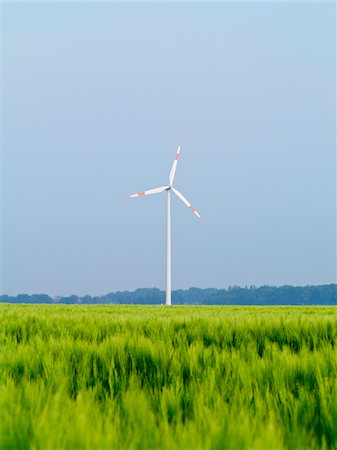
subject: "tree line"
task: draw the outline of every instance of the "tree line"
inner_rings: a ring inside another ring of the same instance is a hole
[[[257,287],[253,286],[245,287],[234,286],[227,289],[222,289],[210,288],[204,289],[193,287],[186,290],[176,290],[172,292],[172,303],[176,305],[337,305],[337,284],[330,284],[328,285],[304,286],[265,286]],[[16,296],[0,295],[0,302],[11,303],[42,304],[138,304],[159,305],[165,303],[165,291],[155,288],[143,288],[132,291],[122,291],[112,292],[102,296],[79,296],[75,295],[54,298],[46,294],[21,294]]]

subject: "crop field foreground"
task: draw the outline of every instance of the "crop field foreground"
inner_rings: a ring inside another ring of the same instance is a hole
[[[0,449],[330,449],[337,449],[337,307],[206,307],[122,306],[18,305],[1,304],[0,309]]]

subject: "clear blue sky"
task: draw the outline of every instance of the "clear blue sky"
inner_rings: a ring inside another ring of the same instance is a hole
[[[172,288],[225,287],[230,285],[293,284],[299,285],[336,282],[336,7],[334,3],[116,4],[112,3],[32,4],[2,4],[2,216],[2,268],[1,293],[100,294],[112,291],[165,285],[166,198],[163,194],[147,198],[124,200],[127,194],[166,184],[178,142],[183,141],[175,184],[206,219],[203,224],[176,198],[172,198]]]

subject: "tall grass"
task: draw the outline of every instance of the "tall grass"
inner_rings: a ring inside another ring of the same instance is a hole
[[[213,449],[337,449],[337,309],[333,307],[181,307],[109,306],[56,306],[0,305],[0,448],[87,449],[123,448],[150,449],[154,448]]]

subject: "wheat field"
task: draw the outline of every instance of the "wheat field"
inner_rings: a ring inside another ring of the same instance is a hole
[[[209,307],[121,306],[17,305],[1,304],[0,309],[0,449],[280,449],[337,449],[337,307]]]

